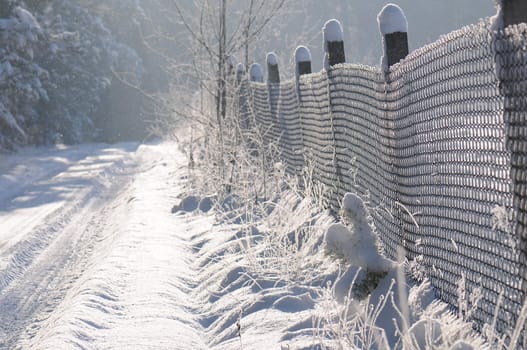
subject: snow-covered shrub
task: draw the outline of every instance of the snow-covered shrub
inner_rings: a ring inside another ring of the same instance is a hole
[[[342,215],[344,219],[351,227],[341,223],[335,223],[328,228],[326,235],[326,243],[329,250],[336,254],[345,258],[351,265],[361,267],[369,271],[376,272],[385,272],[393,267],[393,262],[383,256],[380,252],[378,246],[378,240],[372,229],[368,220],[368,215],[364,203],[360,197],[351,193],[347,193],[344,197],[342,203]]]

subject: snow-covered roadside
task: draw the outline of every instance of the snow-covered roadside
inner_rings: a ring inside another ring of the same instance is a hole
[[[51,313],[68,288],[69,284],[77,277],[85,256],[98,228],[99,207],[126,186],[129,178],[128,172],[134,172],[135,163],[130,159],[138,144],[103,145],[99,144],[68,147],[50,147],[38,149],[26,149],[17,154],[2,155],[0,171],[0,348],[13,348],[19,338],[25,335],[31,336],[42,318]]]
[[[376,239],[367,219],[367,210],[359,197],[350,194],[344,200],[343,223],[335,223],[335,219],[315,207],[310,200],[290,190],[278,194],[273,199],[250,206],[240,205],[233,210],[217,208],[206,213],[198,209],[198,200],[189,189],[186,161],[174,143],[142,145],[127,154],[121,170],[126,177],[108,178],[108,183],[118,182],[119,190],[97,192],[104,197],[94,204],[79,208],[81,217],[73,217],[81,226],[67,225],[63,235],[81,236],[67,245],[53,243],[34,263],[37,272],[64,277],[42,281],[37,287],[43,290],[56,289],[61,293],[48,293],[52,298],[33,298],[27,288],[22,296],[28,305],[37,309],[24,329],[11,329],[19,333],[5,349],[235,349],[392,348],[485,349],[481,341],[472,337],[469,325],[461,323],[452,316],[445,305],[435,302],[429,284],[409,285],[402,264],[384,260],[376,249]],[[93,171],[99,182],[104,179],[98,165],[109,155],[101,145],[101,152],[93,157]],[[75,251],[58,270],[51,270],[53,260],[63,249]],[[16,209],[4,211],[5,216],[18,215]],[[0,303],[0,310],[7,310],[10,305]],[[199,207],[209,209],[205,198]],[[89,179],[89,168],[80,172]],[[455,342],[466,338],[473,344]],[[35,307],[40,303],[47,303],[41,310]],[[30,281],[20,285],[32,288]],[[230,198],[227,202],[232,205],[237,199]]]
[[[174,145],[155,146],[142,146],[137,150],[136,159],[140,169],[131,186],[106,204],[109,215],[102,215],[103,227],[84,271],[79,271],[79,277],[60,304],[46,321],[41,324],[37,334],[19,344],[20,349],[64,349],[71,348],[106,349],[175,349],[193,349],[206,348],[200,326],[194,313],[194,301],[191,297],[191,291],[195,285],[195,276],[189,268],[192,257],[192,248],[188,242],[188,237],[197,234],[196,230],[207,230],[211,225],[211,218],[190,218],[171,215],[170,210],[180,189],[177,185],[177,175],[173,173],[181,156],[172,152]]]
[[[317,272],[327,268],[335,272],[337,267],[333,262],[320,260],[320,255],[300,257],[294,254],[294,247],[286,241],[279,251],[272,243],[261,251],[248,249],[262,237],[259,233],[267,224],[267,239],[273,239],[268,233],[278,229],[298,234],[304,225],[311,235],[301,241],[316,246],[321,245],[323,229],[333,219],[315,213],[307,201],[302,201],[295,195],[287,196],[275,206],[295,206],[299,220],[285,220],[281,210],[274,210],[268,221],[258,223],[261,227],[231,219],[218,220],[216,214],[197,211],[171,213],[171,209],[183,196],[185,180],[184,160],[173,144],[140,146],[136,156],[139,172],[129,187],[107,203],[101,211],[100,230],[87,262],[59,305],[38,326],[31,336],[23,338],[17,345],[21,349],[64,349],[80,347],[90,349],[194,349],[207,348],[230,349],[234,348],[255,349],[282,344],[309,348],[313,343],[311,319],[317,292],[306,284],[296,284],[300,280],[319,279],[321,284],[325,283],[328,274]],[[310,216],[313,222],[306,226],[303,218]]]

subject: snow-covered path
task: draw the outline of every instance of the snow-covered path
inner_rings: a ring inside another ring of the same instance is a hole
[[[155,144],[83,145],[71,147],[28,150],[0,158],[0,349],[257,349],[370,348],[389,349],[398,343],[393,319],[402,314],[394,308],[397,300],[408,309],[418,335],[424,332],[418,325],[443,318],[451,325],[442,330],[441,348],[446,349],[461,337],[472,339],[471,328],[458,325],[449,314],[447,306],[434,303],[433,291],[427,283],[409,289],[400,266],[394,263],[372,292],[368,307],[346,297],[359,275],[359,266],[344,263],[326,250],[331,245],[325,234],[332,227],[342,228],[336,238],[350,238],[353,233],[317,208],[310,200],[288,190],[274,200],[252,209],[242,206],[237,210],[203,212],[182,204],[183,210],[171,213],[175,203],[190,203],[188,174],[185,158],[174,143]],[[356,291],[369,288],[367,274],[361,274]],[[391,303],[383,302],[385,295],[394,295]],[[350,248],[349,254],[359,256],[359,252]],[[367,310],[377,310],[374,318]],[[483,349],[480,340],[474,348]]]
[[[52,149],[41,155],[36,152],[6,157],[1,174],[0,235],[0,254],[2,261],[0,268],[0,349],[40,349],[75,348],[120,349],[177,348],[205,348],[189,291],[195,284],[195,274],[190,271],[192,250],[187,240],[197,232],[187,232],[189,227],[210,228],[210,218],[194,218],[203,221],[189,225],[188,217],[172,215],[170,211],[179,190],[174,173],[183,157],[175,152],[176,146],[139,146],[127,144],[114,147],[99,145],[81,146],[64,150]]]

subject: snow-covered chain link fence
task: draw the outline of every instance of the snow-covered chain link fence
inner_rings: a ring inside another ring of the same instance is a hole
[[[291,173],[300,175],[304,167],[311,167],[314,181],[325,186],[331,209],[338,211],[340,200],[346,192],[357,193],[369,203],[375,226],[387,255],[395,259],[399,248],[403,248],[407,258],[419,262],[435,287],[440,298],[454,306],[458,305],[459,281],[465,279],[468,292],[481,288],[483,297],[478,303],[475,318],[482,323],[491,323],[501,294],[504,300],[499,307],[498,329],[513,325],[519,314],[526,293],[527,189],[527,26],[523,24],[509,27],[503,31],[495,32],[489,19],[450,33],[434,43],[412,52],[386,74],[378,68],[351,64],[340,64],[327,71],[300,76],[298,85],[293,81],[270,84],[243,81],[241,85],[240,101],[243,124],[254,123],[263,133],[267,142],[278,142],[282,158]]]

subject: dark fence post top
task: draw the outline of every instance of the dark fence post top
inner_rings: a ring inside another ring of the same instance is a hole
[[[261,65],[258,63],[254,63],[252,64],[251,64],[249,72],[250,77],[250,81],[263,83],[263,71]]]
[[[341,24],[338,20],[334,19],[330,19],[324,24],[323,31],[324,48],[325,52],[324,59],[324,67],[327,71],[334,65],[345,62],[345,57],[343,37],[343,32]]]
[[[278,60],[277,56],[274,52],[270,52],[266,54],[266,59],[268,74],[268,82],[271,83],[279,83],[280,81],[279,71],[278,66]]]
[[[502,23],[504,27],[511,25],[522,23],[527,23],[527,1],[523,0],[500,0],[499,2],[501,9]],[[500,13],[497,15],[500,16]]]
[[[297,81],[300,75],[309,74],[312,72],[311,64],[312,58],[311,54],[308,48],[304,46],[298,46],[295,51],[295,57],[296,73]]]
[[[378,14],[377,19],[383,42],[383,55],[381,65],[385,71],[389,70],[389,67],[395,64],[408,55],[409,51],[408,46],[408,38],[407,34],[408,30],[408,23],[405,15],[402,9],[398,5],[392,4],[386,4]]]

